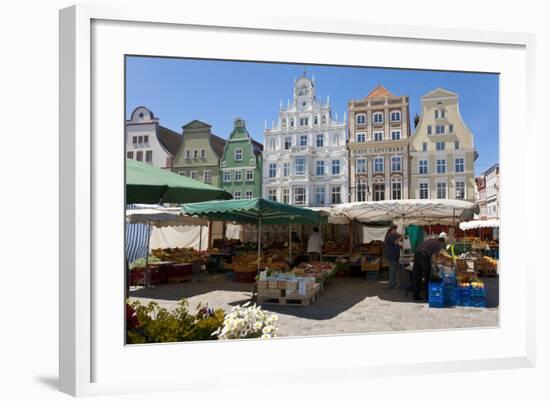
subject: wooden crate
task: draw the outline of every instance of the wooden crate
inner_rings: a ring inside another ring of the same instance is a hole
[[[372,262],[363,262],[361,265],[361,270],[364,271],[374,271],[378,272],[380,270],[381,264],[379,260]]]

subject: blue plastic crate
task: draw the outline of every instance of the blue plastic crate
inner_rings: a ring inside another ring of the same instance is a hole
[[[473,297],[477,296],[481,297],[485,297],[486,296],[485,289],[483,288],[471,288],[471,296]]]

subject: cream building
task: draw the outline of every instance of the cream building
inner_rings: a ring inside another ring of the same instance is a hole
[[[474,147],[473,135],[462,119],[459,109],[458,101],[459,95],[444,89],[438,88],[421,97],[421,115],[418,122],[415,135],[411,138],[411,176],[410,197],[421,199],[462,199],[475,201],[474,161],[478,157]]]
[[[350,170],[349,175],[350,179],[349,184],[350,201],[358,201],[400,199],[407,199],[409,195],[408,187],[409,181],[409,139],[410,135],[409,116],[409,100],[407,96],[395,96],[381,85],[377,85],[365,98],[348,102],[349,124],[349,140],[348,145]]]
[[[288,102],[286,108],[280,105],[278,122],[269,129],[266,127],[264,137],[262,192],[265,198],[299,206],[327,206],[347,202],[348,176],[345,121],[339,121],[332,117],[331,108],[328,101],[323,104],[316,99],[316,88],[314,80],[307,77],[304,72],[303,76],[296,80],[294,87],[294,97],[292,102]]]

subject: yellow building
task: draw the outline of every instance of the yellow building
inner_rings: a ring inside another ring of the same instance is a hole
[[[425,199],[456,199],[475,200],[474,162],[477,157],[472,133],[462,119],[459,109],[458,100],[458,94],[438,87],[421,98],[421,116],[415,123],[416,132],[411,139],[410,198]]]

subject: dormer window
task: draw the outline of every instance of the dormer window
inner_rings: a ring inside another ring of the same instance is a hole
[[[235,161],[242,161],[242,157],[243,157],[242,153],[242,149],[241,148],[237,148],[236,150],[235,148]]]

